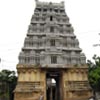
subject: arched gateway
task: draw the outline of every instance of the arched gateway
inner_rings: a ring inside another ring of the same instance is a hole
[[[29,26],[26,38],[25,39],[23,48],[19,55],[19,63],[17,66],[18,76],[18,80],[17,85],[15,91],[14,90],[15,94],[14,100],[88,100],[93,94],[88,82],[87,73],[88,69],[86,63],[86,58],[84,54],[82,53],[82,49],[80,49],[78,40],[75,35],[74,32],[73,28],[65,11],[64,4],[64,2],[59,3],[55,3],[49,2],[51,3],[45,2],[41,2],[37,0],[36,3],[36,7]]]

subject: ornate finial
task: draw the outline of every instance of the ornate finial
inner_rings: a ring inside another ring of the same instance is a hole
[[[49,2],[49,4],[52,4],[52,2]]]
[[[60,2],[64,5],[65,2],[64,1]]]
[[[37,2],[38,2],[38,0],[34,0]]]

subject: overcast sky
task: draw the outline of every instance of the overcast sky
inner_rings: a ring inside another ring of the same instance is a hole
[[[27,31],[29,23],[30,25],[30,20],[32,15],[34,12],[35,5],[35,1],[33,0],[0,0],[0,59],[1,57],[0,70],[5,69],[16,70],[16,65],[18,62],[18,56],[20,51],[23,46],[24,41]],[[91,59],[94,54],[96,54],[100,56],[100,46],[94,47],[93,48],[93,44],[97,44],[100,43],[100,34],[99,36],[100,30],[100,0],[65,0],[65,6],[66,12],[69,18],[70,18],[70,22],[74,28],[74,33],[77,37],[80,43],[80,46],[85,54],[87,58],[87,59]],[[58,2],[58,3],[62,1],[63,0],[39,0],[41,1],[45,1]]]

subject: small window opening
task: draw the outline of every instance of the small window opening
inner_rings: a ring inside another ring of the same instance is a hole
[[[38,57],[35,58],[35,63],[38,64],[40,64],[40,58]]]
[[[50,8],[50,12],[52,12],[52,8]]]
[[[53,17],[51,15],[50,17],[50,21],[53,21]]]
[[[53,39],[51,40],[50,41],[51,46],[55,46],[55,40]]]
[[[51,64],[56,64],[57,62],[57,56],[51,56]]]
[[[43,12],[47,12],[47,9],[43,9]]]
[[[54,32],[54,27],[50,27],[50,32]]]

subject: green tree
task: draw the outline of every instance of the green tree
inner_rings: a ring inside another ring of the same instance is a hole
[[[13,100],[13,91],[15,87],[17,82],[17,78],[14,71],[6,70],[2,70],[0,73],[0,91],[1,89],[0,94],[0,98],[3,98],[0,100],[4,99],[2,100]]]
[[[88,77],[90,84],[94,91],[100,91],[100,57],[98,57],[95,55],[94,54],[93,61],[88,60],[89,71],[88,72]]]

